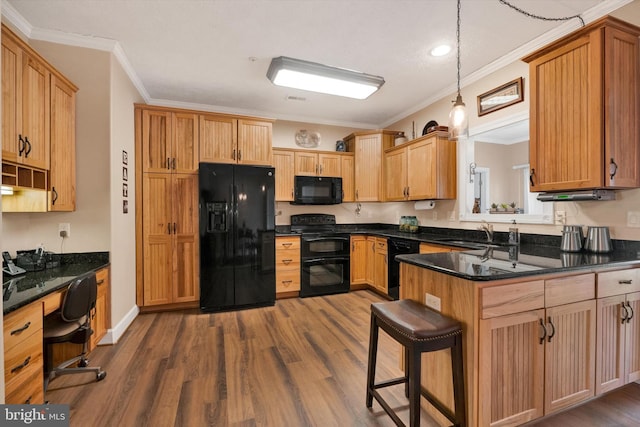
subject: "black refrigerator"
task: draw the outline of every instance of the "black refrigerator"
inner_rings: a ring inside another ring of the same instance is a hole
[[[271,305],[275,304],[275,191],[274,168],[268,167],[207,163],[200,163],[199,171],[200,247],[200,306],[203,311],[212,312]]]

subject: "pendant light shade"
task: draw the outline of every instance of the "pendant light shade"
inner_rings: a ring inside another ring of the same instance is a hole
[[[452,109],[449,115],[449,122],[448,126],[449,132],[449,139],[454,140],[461,138],[466,138],[468,135],[468,114],[460,92],[460,71],[461,67],[460,56],[460,22],[461,0],[457,0],[457,24],[456,28],[457,48],[457,96]]]

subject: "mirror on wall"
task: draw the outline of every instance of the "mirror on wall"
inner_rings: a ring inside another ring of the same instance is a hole
[[[460,194],[460,221],[512,222],[514,219],[519,223],[553,224],[553,202],[542,203],[536,199],[537,193],[529,193],[529,127],[528,112],[470,129],[468,140],[460,142],[459,148]]]

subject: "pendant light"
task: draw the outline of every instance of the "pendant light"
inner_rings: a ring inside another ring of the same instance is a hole
[[[457,0],[457,25],[456,29],[457,47],[457,96],[452,109],[449,115],[449,122],[448,127],[449,135],[449,139],[454,140],[461,138],[466,138],[468,135],[468,115],[460,91],[460,71],[461,67],[460,58],[460,22],[461,0]]]

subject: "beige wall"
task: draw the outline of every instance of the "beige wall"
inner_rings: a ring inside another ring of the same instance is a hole
[[[138,310],[136,304],[135,201],[134,142],[135,127],[133,103],[142,102],[142,98],[115,57],[111,54],[111,94],[110,98],[111,170],[110,238],[111,242],[110,258],[111,262],[111,305],[112,333],[105,338],[107,342],[116,341],[136,315]],[[128,188],[128,196],[124,199],[122,187],[123,150],[127,152]],[[123,214],[123,200],[128,200],[128,214]]]

